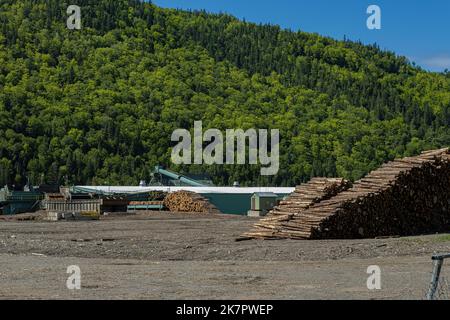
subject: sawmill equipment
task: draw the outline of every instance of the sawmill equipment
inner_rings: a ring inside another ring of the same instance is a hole
[[[27,191],[19,191],[11,190],[6,186],[0,190],[0,202],[1,214],[7,215],[11,215],[35,211],[40,208],[41,201],[44,197],[43,193],[35,190],[31,187],[27,187]]]
[[[205,175],[200,175],[194,178],[190,176],[184,175],[168,170],[161,166],[156,166],[154,171],[152,174],[152,180],[149,185],[174,186],[183,186],[202,187],[213,186],[211,180]]]

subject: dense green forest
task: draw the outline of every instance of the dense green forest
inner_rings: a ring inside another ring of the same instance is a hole
[[[185,173],[208,172],[216,183],[226,185],[238,180],[243,185],[294,185],[315,176],[340,176],[357,179],[387,160],[450,144],[450,73],[430,73],[410,64],[404,57],[356,42],[338,41],[315,34],[283,30],[276,26],[247,23],[230,16],[164,9],[136,0],[2,0],[0,6],[0,184],[24,184],[27,176],[34,183],[101,184],[137,184],[140,179],[149,179],[153,167],[159,163]],[[171,133],[178,128],[191,129],[195,120],[202,120],[205,128],[280,129],[280,169],[277,176],[261,178],[259,167],[247,165],[201,166],[175,166],[170,163]],[[68,30],[66,9],[71,3],[82,7],[82,30]]]

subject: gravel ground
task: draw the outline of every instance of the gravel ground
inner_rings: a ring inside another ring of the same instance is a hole
[[[252,218],[221,215],[187,215],[162,213],[121,217],[105,217],[98,221],[71,222],[15,221],[0,221],[0,299],[26,298],[33,299],[107,299],[111,298],[136,299],[420,299],[424,297],[430,278],[432,264],[430,258],[434,252],[450,252],[450,235],[430,235],[418,237],[361,240],[305,241],[252,241],[236,242],[235,238],[248,229],[256,220]],[[66,286],[68,265],[79,265],[82,273],[82,290],[68,290]],[[381,267],[382,289],[371,291],[367,289],[367,268],[370,264]],[[445,277],[450,279],[450,263],[443,271]]]

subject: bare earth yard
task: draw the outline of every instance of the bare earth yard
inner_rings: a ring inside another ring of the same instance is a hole
[[[429,284],[432,266],[431,255],[436,252],[450,252],[450,235],[430,235],[418,237],[360,240],[311,241],[252,241],[236,242],[235,238],[249,229],[256,220],[252,218],[222,215],[186,215],[166,213],[155,213],[123,217],[105,217],[98,221],[72,222],[0,221],[0,299],[266,299],[423,299]],[[366,272],[369,265],[377,265],[381,268],[382,290],[367,290],[366,281],[369,276]],[[78,265],[81,269],[81,290],[70,290],[66,288],[67,268],[71,265]],[[443,277],[450,278],[450,261],[443,268]]]

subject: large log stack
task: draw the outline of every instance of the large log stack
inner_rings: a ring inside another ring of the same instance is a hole
[[[252,230],[242,235],[238,240],[257,239],[272,239],[283,238],[279,234],[283,228],[283,224],[293,219],[293,217],[299,214],[313,205],[330,198],[350,188],[352,183],[342,178],[313,178],[310,182],[296,187],[295,191],[284,200],[279,203],[279,205],[269,212],[268,216],[257,223]]]
[[[191,192],[185,191],[179,191],[177,192],[169,193],[164,200],[164,206],[172,212],[200,213],[212,213],[217,214],[221,212],[205,198],[199,194]]]
[[[311,206],[288,221],[282,222],[277,232],[277,238],[304,239],[333,239],[370,238],[384,236],[403,236],[450,231],[450,155],[448,149],[423,152],[420,156],[395,160],[382,166],[354,184],[353,188],[341,193],[334,197]]]

